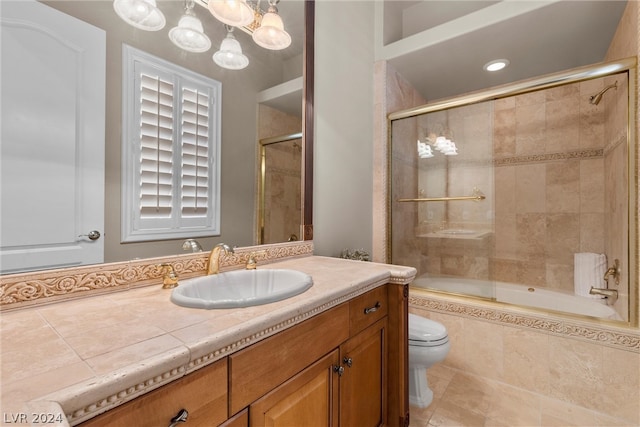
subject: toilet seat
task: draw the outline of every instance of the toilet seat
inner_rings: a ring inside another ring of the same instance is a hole
[[[441,324],[432,320],[417,315],[409,314],[409,346],[430,347],[440,346],[445,344],[449,341],[446,328]]]

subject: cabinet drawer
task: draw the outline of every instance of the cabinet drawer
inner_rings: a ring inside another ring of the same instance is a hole
[[[381,286],[355,298],[349,302],[350,318],[350,335],[352,336],[384,317],[388,312],[387,286]]]
[[[227,359],[223,359],[160,388],[148,393],[81,424],[82,427],[128,427],[132,426],[141,427],[147,426],[152,427],[169,425],[171,420],[181,409],[185,409],[189,412],[188,417],[188,425],[208,427],[219,424],[227,419]]]
[[[229,356],[229,394],[229,413],[234,414],[296,374],[342,343],[349,337],[349,307],[346,303],[311,318],[280,333]]]

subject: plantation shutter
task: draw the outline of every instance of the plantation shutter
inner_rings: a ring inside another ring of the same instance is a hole
[[[156,76],[150,76],[143,73],[141,77],[140,90],[140,168],[138,185],[140,189],[139,202],[139,213],[141,218],[170,218],[172,214],[173,180],[173,149],[172,145],[173,135],[173,83]]]
[[[209,167],[208,163],[209,153],[209,127],[208,123],[209,111],[209,99],[206,93],[200,93],[199,89],[183,88],[182,117],[182,167],[181,192],[182,196],[181,203],[182,215],[186,217],[199,217],[206,216],[208,210],[209,198],[208,190],[209,186]]]
[[[219,235],[220,141],[220,83],[125,45],[125,69],[123,121],[123,150],[124,154],[122,241],[140,241],[211,236]]]

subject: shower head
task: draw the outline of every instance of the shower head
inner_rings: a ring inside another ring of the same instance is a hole
[[[617,90],[617,81],[616,81],[612,84],[606,87],[596,94],[591,96],[590,95],[589,102],[594,105],[598,105],[600,102],[604,93],[610,89],[612,88],[616,88]]]

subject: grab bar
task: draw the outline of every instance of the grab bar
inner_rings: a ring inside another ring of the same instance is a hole
[[[486,196],[478,189],[474,188],[472,195],[468,196],[447,197],[429,198],[421,198],[399,199],[396,201],[400,202],[431,202],[454,201],[461,201],[465,200],[478,201],[485,200]]]

